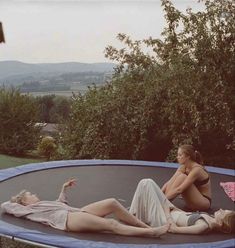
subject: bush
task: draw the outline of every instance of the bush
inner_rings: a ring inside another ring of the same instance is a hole
[[[16,155],[21,155],[25,154],[29,150],[34,149],[38,141],[40,129],[37,127],[35,125],[37,118],[37,106],[33,98],[27,95],[21,95],[19,91],[13,88],[8,90],[4,88],[0,88],[0,149],[1,153],[11,154]]]
[[[45,138],[44,136],[38,146],[38,150],[40,155],[45,156],[48,161],[55,155],[57,147],[55,143],[55,139],[54,138],[50,136],[46,136]]]

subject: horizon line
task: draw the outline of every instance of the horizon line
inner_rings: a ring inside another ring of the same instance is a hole
[[[58,64],[73,63],[88,64],[102,64],[100,63],[104,64],[103,63],[107,64],[106,63],[112,64],[116,64],[118,63],[110,62],[104,62],[106,61],[100,62],[86,62],[72,61],[56,62],[25,62],[21,60],[0,60],[0,63],[5,62],[17,62],[25,64]]]

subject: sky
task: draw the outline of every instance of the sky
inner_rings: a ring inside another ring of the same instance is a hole
[[[98,62],[111,62],[104,55],[104,49],[109,45],[120,48],[121,44],[116,37],[118,33],[124,33],[130,36],[134,40],[145,39],[149,37],[160,38],[161,33],[166,24],[165,22],[160,0],[55,0],[0,0],[0,21],[3,25],[6,43],[0,43],[0,61],[12,60],[16,60],[28,63],[46,63],[73,62],[93,63]],[[192,7],[196,11],[203,7],[195,0],[173,0],[173,2],[178,9],[184,10],[188,7]]]

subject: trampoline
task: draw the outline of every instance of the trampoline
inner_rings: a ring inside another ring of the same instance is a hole
[[[10,199],[11,196],[16,194],[22,189],[27,189],[38,194],[42,200],[52,200],[56,199],[60,191],[62,185],[68,178],[73,177],[78,179],[77,186],[71,189],[68,193],[69,205],[76,207],[81,207],[92,202],[112,197],[116,198],[126,207],[130,206],[132,197],[139,181],[144,178],[152,178],[161,187],[165,181],[171,177],[178,165],[174,163],[168,163],[122,160],[71,160],[67,161],[55,161],[51,162],[30,164],[8,169],[0,170],[0,189],[1,203]],[[70,233],[54,229],[46,226],[42,224],[19,218],[0,212],[0,235],[3,236],[44,247],[88,248],[92,247],[107,248],[156,248],[189,247],[208,248],[210,247],[231,248],[235,246],[234,234],[212,233],[201,235],[190,235],[172,234],[168,233],[158,238],[128,237],[105,233]],[[227,197],[223,190],[219,185],[220,182],[234,181],[234,170],[211,167],[207,168],[211,175],[213,198],[211,211],[213,212],[220,208],[234,210],[234,204],[232,200]],[[178,198],[172,203],[181,208],[185,208],[182,199]]]

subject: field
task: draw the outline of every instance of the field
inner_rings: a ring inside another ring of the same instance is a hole
[[[68,97],[72,97],[73,93],[77,94],[79,92],[77,91],[49,91],[45,92],[41,91],[43,92],[31,92],[27,93],[35,97],[39,96],[52,95],[63,96]],[[83,95],[85,91],[84,92],[80,91]],[[21,93],[24,94],[26,93]]]
[[[0,169],[3,169],[13,167],[20,165],[31,163],[41,162],[44,160],[42,159],[27,158],[23,158],[10,156],[0,154]]]
[[[60,96],[71,97],[72,97],[74,93],[75,95],[79,93],[84,94],[88,91],[88,86],[92,86],[92,84],[81,84],[77,86],[71,86],[71,88],[70,90],[60,91],[55,90],[51,91],[33,91],[25,93],[21,93],[23,94],[27,94],[31,95],[35,97],[39,96],[52,95]],[[98,88],[103,86],[103,84],[99,84],[95,86]]]

